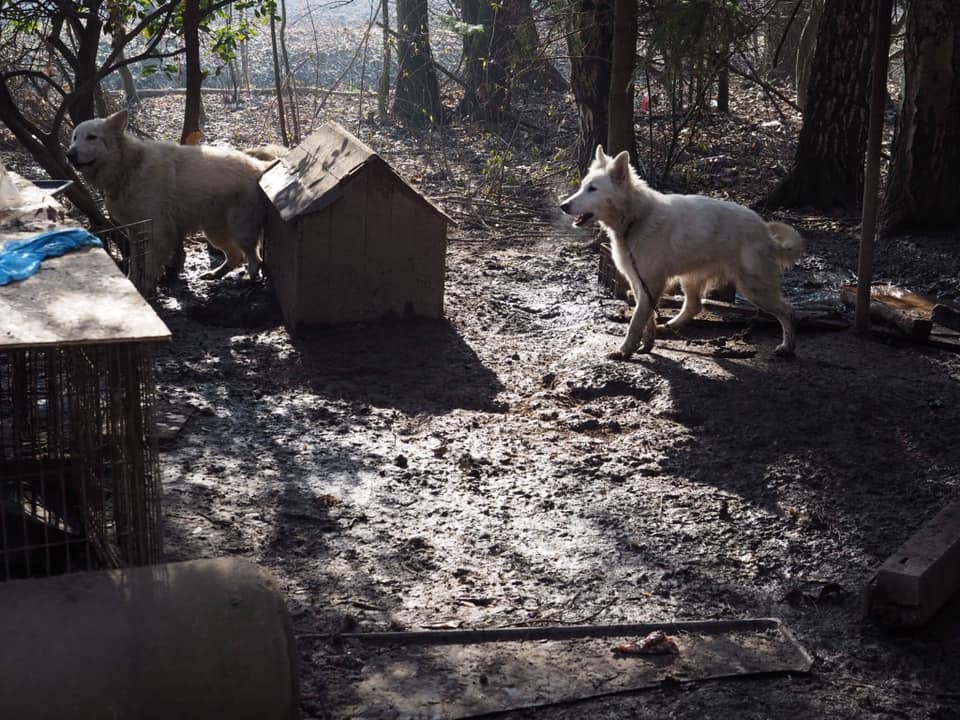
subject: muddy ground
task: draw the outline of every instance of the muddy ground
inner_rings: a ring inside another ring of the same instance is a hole
[[[598,256],[588,234],[571,229],[552,201],[567,187],[569,173],[536,182],[521,178],[497,211],[480,193],[468,201],[463,176],[478,172],[467,128],[451,129],[442,163],[431,141],[372,124],[360,131],[459,220],[448,245],[444,322],[340,327],[293,339],[282,327],[269,284],[250,287],[240,272],[216,285],[196,278],[211,262],[201,245],[192,247],[185,283],[168,290],[158,305],[175,338],[157,354],[159,386],[164,401],[196,409],[176,438],[162,449],[168,553],[172,559],[240,554],[277,574],[299,633],[778,617],[816,658],[812,674],[701,682],[510,714],[519,718],[947,718],[960,716],[957,658],[950,651],[960,633],[955,611],[914,634],[891,633],[863,620],[861,592],[868,576],[935,511],[958,496],[960,359],[953,353],[846,330],[801,329],[796,359],[782,362],[771,357],[780,331],[770,324],[705,324],[660,340],[652,354],[623,363],[605,359],[624,334],[624,305],[597,283]],[[836,287],[856,270],[856,218],[777,214],[802,229],[810,248],[787,279],[788,294],[800,304],[838,307]],[[365,653],[306,638],[300,647],[305,717],[345,717],[365,668]],[[885,239],[878,249],[878,276],[945,297],[958,297],[956,237]],[[754,171],[769,183],[776,168],[741,157],[725,161],[739,170],[726,185],[731,193]],[[728,121],[755,137],[752,120]],[[734,150],[750,144],[721,132]]]
[[[202,244],[190,245],[184,281],[163,289],[156,304],[174,339],[155,354],[161,411],[186,408],[188,419],[161,448],[167,556],[174,559],[235,555],[252,559],[273,571],[285,594],[297,633],[780,617],[816,659],[811,673],[695,682],[503,715],[544,720],[652,718],[960,718],[960,662],[952,650],[960,636],[960,614],[954,606],[921,631],[897,634],[862,619],[861,592],[868,575],[941,506],[956,499],[960,480],[960,356],[888,337],[802,326],[795,359],[773,358],[780,331],[766,322],[707,322],[660,340],[652,353],[623,363],[605,359],[625,333],[624,304],[597,282],[598,255],[589,234],[571,228],[554,203],[574,178],[569,166],[542,173],[536,164],[569,141],[573,123],[559,127],[530,129],[496,198],[476,127],[454,126],[440,139],[375,124],[350,126],[459,221],[449,234],[444,322],[336,327],[293,338],[284,330],[269,282],[251,286],[240,270],[218,283],[198,278],[213,262]],[[793,127],[762,130],[754,108],[716,122],[708,148],[685,165],[692,189],[754,202],[782,170],[768,155],[788,159]],[[850,319],[836,300],[837,287],[856,270],[856,218],[779,212],[807,237],[808,253],[787,278],[788,296]],[[305,636],[299,646],[304,717],[346,718],[369,655]],[[960,288],[957,237],[884,239],[877,251],[877,275],[915,289],[957,299]],[[159,104],[183,101],[152,99],[139,115],[143,125],[164,112]],[[221,130],[220,137],[240,143],[265,139]]]
[[[917,634],[897,637],[862,621],[859,594],[867,575],[957,491],[958,357],[843,332],[802,332],[795,361],[771,359],[779,331],[764,325],[745,334],[711,326],[660,341],[652,355],[623,363],[604,359],[625,329],[595,283],[596,255],[574,239],[474,243],[460,236],[450,243],[445,323],[338,328],[295,340],[268,318],[253,325],[222,297],[234,278],[194,303],[162,311],[175,340],[158,354],[160,392],[166,400],[198,409],[162,454],[168,553],[173,559],[237,554],[265,564],[281,581],[298,632],[601,623],[770,616],[782,618],[817,659],[812,675],[698,684],[515,715],[538,718],[715,717],[957,717],[956,658],[949,650],[960,626],[950,617]],[[300,648],[306,717],[332,713],[364,668],[321,642],[305,641]],[[784,602],[791,589],[815,589],[828,581],[843,589],[826,601]],[[235,294],[271,306],[263,287]]]

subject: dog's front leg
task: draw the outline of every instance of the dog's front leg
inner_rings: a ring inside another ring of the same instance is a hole
[[[627,335],[619,350],[611,353],[610,359],[627,359],[636,352],[645,353],[650,351],[654,345],[656,329],[655,316],[646,292],[635,293],[636,305],[628,327]]]

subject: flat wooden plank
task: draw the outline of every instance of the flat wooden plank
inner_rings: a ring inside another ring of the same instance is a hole
[[[960,352],[960,332],[950,330],[946,328],[941,328],[935,325],[927,342],[933,346],[942,349],[955,352]]]
[[[561,703],[657,686],[669,682],[690,682],[718,678],[767,673],[807,673],[813,659],[779,622],[750,624],[746,621],[728,627],[718,622],[719,628],[684,631],[663,623],[664,630],[674,637],[679,653],[659,656],[618,656],[613,648],[623,641],[637,641],[644,635],[596,633],[564,640],[466,641],[462,644],[438,645],[403,644],[389,647],[367,647],[353,643],[361,634],[343,638],[353,657],[361,659],[364,670],[355,683],[331,683],[329,702],[335,716],[374,718],[397,717],[448,720]],[[342,669],[331,667],[330,671],[342,679]]]
[[[866,596],[868,613],[880,619],[906,626],[920,625],[934,615],[960,586],[960,501],[955,501],[945,507],[926,523],[892,555],[886,560],[868,584]]]
[[[171,332],[102,248],[88,248],[44,261],[39,272],[30,278],[0,287],[0,351],[17,348],[102,343],[166,341],[171,337]]]
[[[936,303],[932,310],[931,316],[934,323],[956,331],[960,331],[960,306],[950,302],[941,300]]]

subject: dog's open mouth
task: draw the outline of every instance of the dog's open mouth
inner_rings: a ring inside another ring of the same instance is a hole
[[[577,215],[573,221],[573,225],[579,227],[591,221],[594,217],[593,213],[582,213],[584,214]]]

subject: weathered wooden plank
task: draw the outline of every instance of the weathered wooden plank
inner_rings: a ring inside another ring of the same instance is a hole
[[[286,222],[301,215],[319,212],[338,200],[343,192],[342,182],[361,168],[374,154],[372,150],[336,123],[326,123],[262,175],[260,184]]]
[[[918,626],[929,620],[960,587],[960,501],[955,501],[942,509],[887,559],[868,583],[866,593],[866,607],[868,615],[887,622],[908,627]]]
[[[931,316],[934,323],[960,332],[960,306],[940,300],[933,308]]]
[[[45,260],[37,274],[22,281],[0,286],[0,351],[16,348],[97,343],[166,341],[170,338],[170,331],[103,249],[88,248]]]
[[[56,345],[170,340],[170,331],[106,252],[99,248],[88,248],[45,260],[36,274],[24,280],[0,286],[0,351],[17,348]],[[0,242],[25,239],[37,233],[21,230],[35,225],[38,219],[50,228],[63,227],[57,220],[64,208],[47,192],[14,173],[8,173],[18,191],[18,205],[4,208],[0,215]]]

